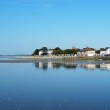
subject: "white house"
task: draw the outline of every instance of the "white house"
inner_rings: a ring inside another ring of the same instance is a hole
[[[101,48],[100,51],[100,56],[104,56],[106,52],[107,51],[103,48]]]
[[[88,50],[87,52],[86,50],[86,55],[89,56],[95,56],[95,50]]]
[[[51,56],[53,52],[53,50],[48,50],[47,52],[49,56]]]
[[[40,50],[39,52],[39,56],[44,55],[46,55],[51,56],[53,52],[53,50],[50,50],[46,51]]]
[[[105,55],[110,55],[110,47],[106,47],[105,49],[106,51]]]
[[[82,55],[87,56],[95,56],[96,55],[95,50],[95,49],[87,47],[85,48],[83,48],[82,53]]]
[[[110,47],[106,47],[105,49],[103,48],[100,49],[100,54],[101,56],[110,55]]]
[[[39,56],[40,56],[44,53],[43,52],[41,49],[39,52]]]

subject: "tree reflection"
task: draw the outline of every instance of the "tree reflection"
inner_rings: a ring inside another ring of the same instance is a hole
[[[39,68],[39,63],[35,63],[35,68]]]
[[[39,62],[40,63],[35,63],[35,66],[37,69],[40,68],[44,70],[47,70],[48,68],[48,67],[47,63]]]
[[[73,64],[64,64],[64,68],[69,69],[76,69],[77,67],[77,65]]]
[[[50,68],[55,69],[65,68],[66,69],[74,69],[72,70],[79,68],[77,67],[82,68],[88,70],[93,70],[97,69],[104,70],[110,70],[110,64],[104,64],[106,63],[98,64],[74,64],[70,62],[38,62],[34,64],[36,65],[35,66],[37,69],[40,68],[44,70],[46,70]]]
[[[62,63],[58,63],[46,62],[48,63],[41,62],[37,62],[39,63],[35,63],[35,66],[37,69],[40,68],[44,70],[47,70],[48,68],[59,69],[62,67],[66,68],[67,69],[76,69],[77,67],[77,65],[75,64]]]
[[[61,68],[62,65],[58,63],[53,63],[53,68],[54,68],[58,69]]]

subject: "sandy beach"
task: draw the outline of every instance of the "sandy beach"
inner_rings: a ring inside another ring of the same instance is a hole
[[[64,57],[60,56],[23,56],[21,57],[17,57],[15,58],[22,59],[62,59]]]

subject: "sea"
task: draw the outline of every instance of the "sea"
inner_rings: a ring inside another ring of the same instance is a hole
[[[98,64],[93,61],[84,62],[78,61],[80,62],[70,62],[50,60],[45,61],[25,62],[17,62],[15,61],[13,62],[9,60],[16,60],[14,56],[13,58],[7,57],[0,57],[0,110],[110,110],[110,63],[106,63],[104,62],[98,63]]]

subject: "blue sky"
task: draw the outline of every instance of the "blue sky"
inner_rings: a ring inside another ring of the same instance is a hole
[[[70,48],[73,46],[77,46],[75,47],[82,48],[88,46],[93,47],[97,49],[101,47],[105,47],[110,46],[110,1],[108,0],[1,0],[0,3],[0,54],[31,54],[36,48],[40,48],[45,46],[49,48],[54,48],[58,46],[62,48],[63,49]]]

